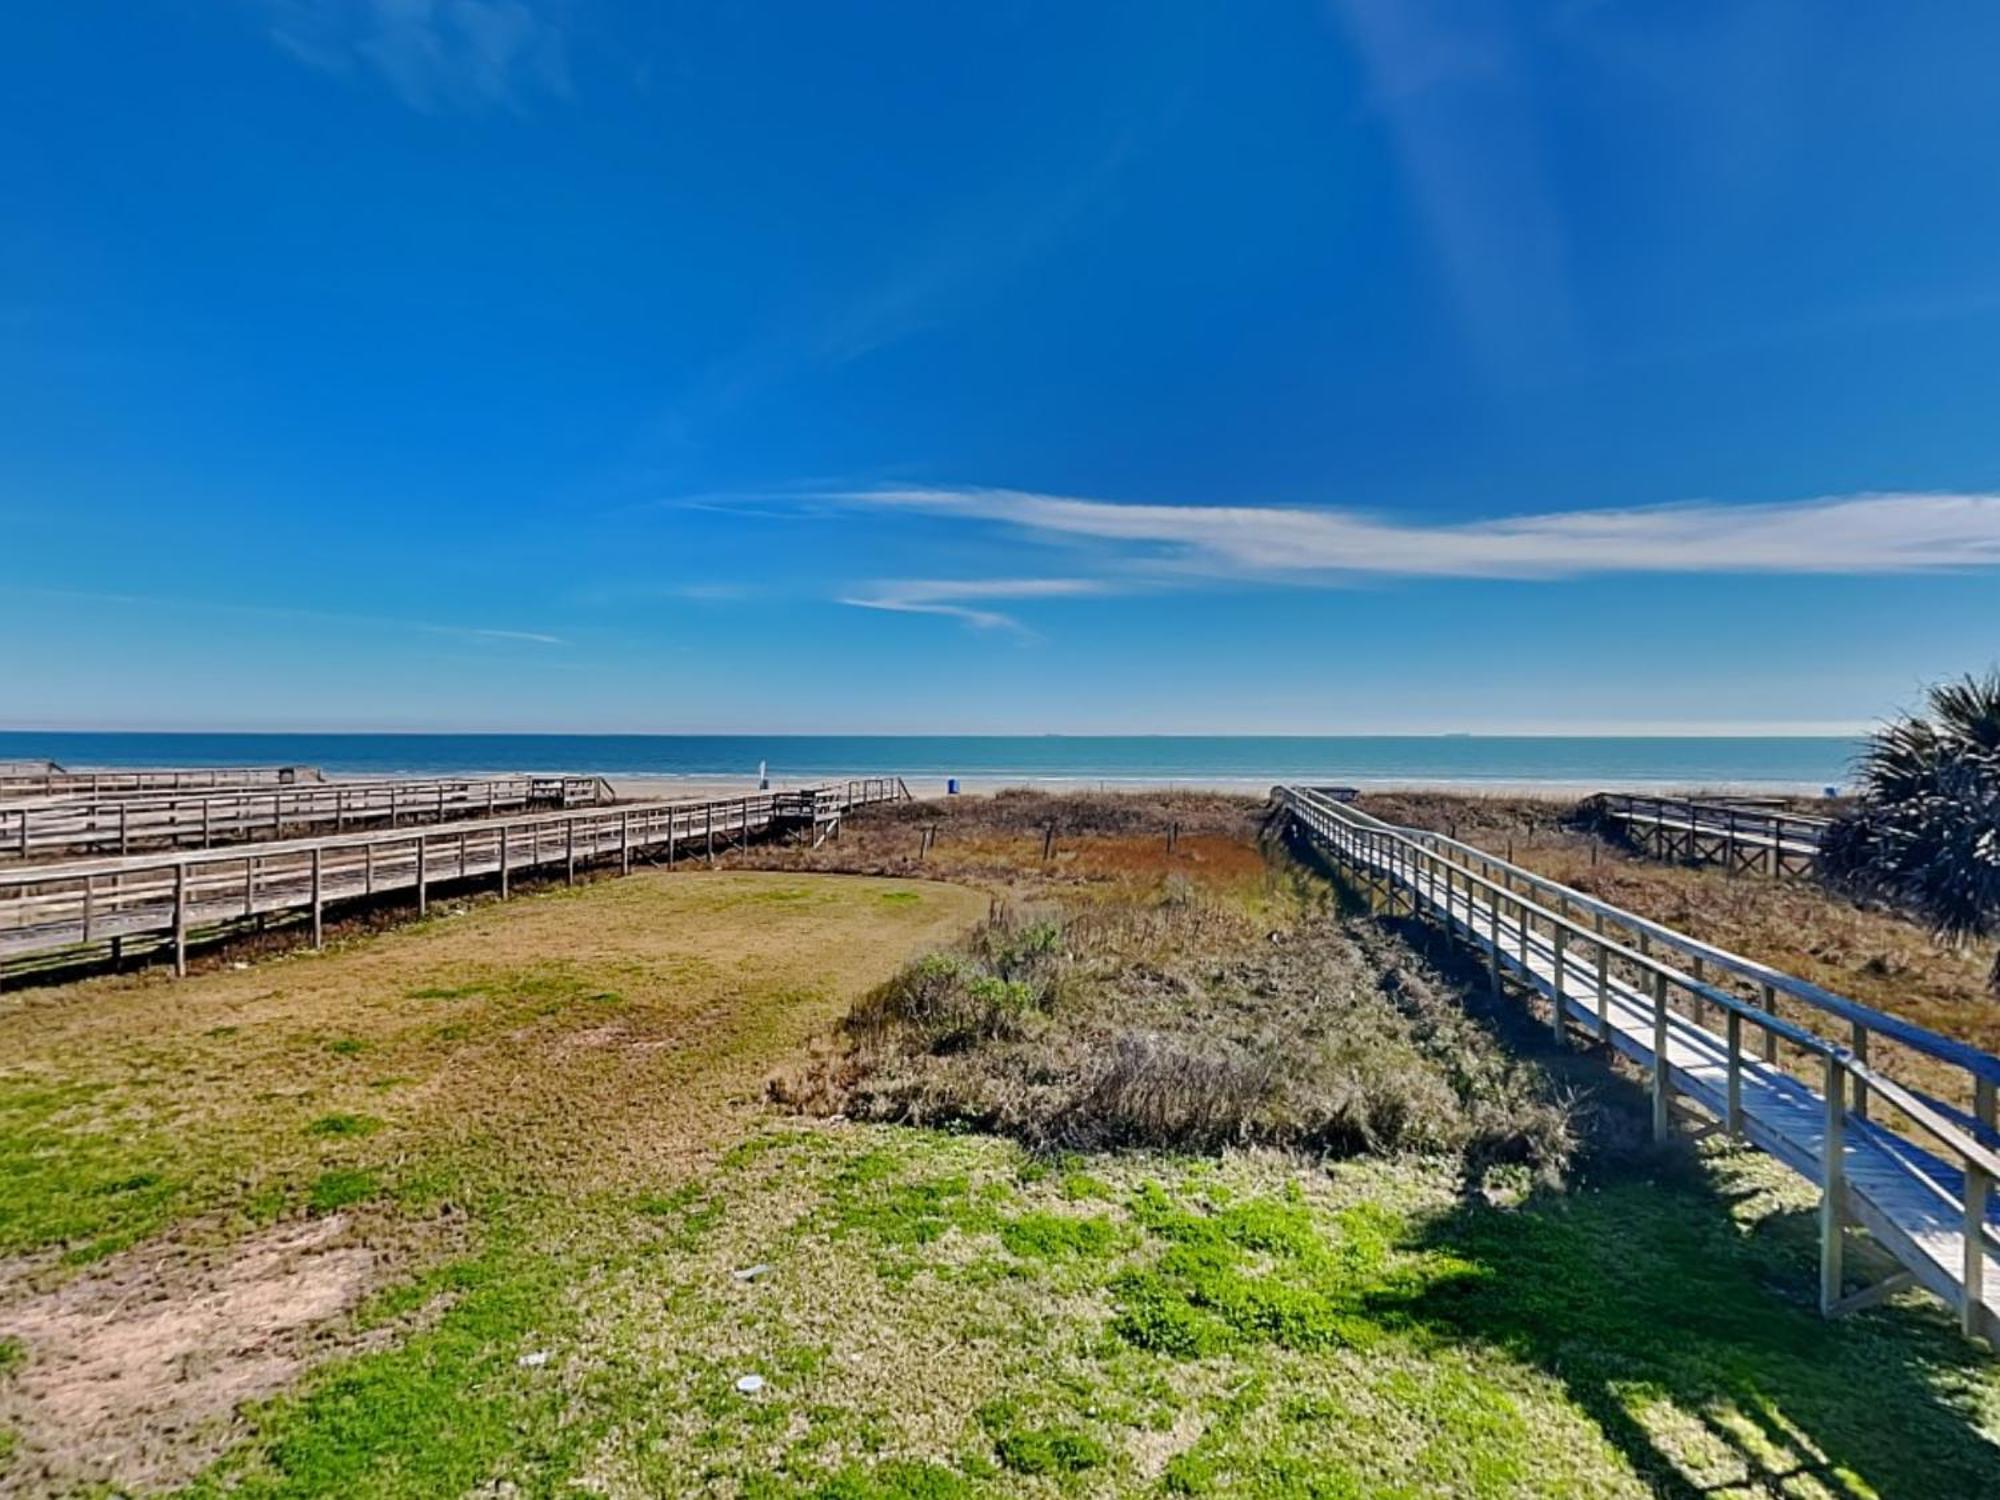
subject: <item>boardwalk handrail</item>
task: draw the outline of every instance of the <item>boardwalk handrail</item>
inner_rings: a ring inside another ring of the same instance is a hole
[[[1585,822],[1617,827],[1634,846],[1658,858],[1723,864],[1733,873],[1747,873],[1761,868],[1772,877],[1810,874],[1816,867],[1832,820],[1771,807],[1745,807],[1727,800],[1600,791],[1583,802],[1578,810]]]
[[[1771,808],[1742,805],[1723,798],[1673,797],[1608,790],[1598,792],[1586,799],[1586,806],[1593,804],[1603,808],[1664,818],[1685,817],[1692,811],[1695,815],[1733,819],[1739,829],[1750,829],[1761,823],[1767,828],[1798,830],[1802,840],[1816,840],[1835,820]]]
[[[1487,953],[1496,993],[1503,964],[1550,998],[1557,1038],[1574,1012],[1601,1037],[1651,1067],[1655,1134],[1665,1136],[1675,1094],[1711,1109],[1731,1136],[1743,1136],[1821,1184],[1822,1309],[1830,1315],[1873,1301],[1890,1283],[1850,1296],[1842,1294],[1841,1225],[1851,1210],[1924,1285],[1958,1308],[1964,1328],[1999,1343],[2000,1316],[1986,1298],[1986,1258],[2000,1252],[2000,1234],[1991,1223],[1992,1185],[2000,1175],[1993,1078],[2000,1060],[1898,1021],[1894,1031],[1933,1043],[1922,1050],[1947,1061],[1969,1057],[1974,1109],[1970,1116],[1921,1094],[1872,1066],[1863,1047],[1846,1046],[1776,1015],[1770,1000],[1780,973],[1713,948],[1449,838],[1395,825],[1306,789],[1279,787],[1273,797],[1307,832],[1367,878],[1403,895],[1411,910],[1439,918]],[[1817,1096],[1818,1144],[1795,1126],[1800,1099],[1783,1095],[1774,1044],[1779,1037],[1820,1063],[1825,1089]],[[1870,1096],[1893,1108],[1947,1154],[1941,1162],[1868,1121]],[[1766,1001],[1760,1006],[1707,982],[1706,963],[1757,976]],[[1793,1128],[1745,1115],[1746,1078],[1761,1091],[1763,1111],[1792,1110]],[[1743,1023],[1762,1029],[1767,1039],[1761,1064],[1743,1053]],[[1691,974],[1649,950],[1654,940],[1696,962]],[[1672,991],[1687,995],[1697,1010],[1692,1022],[1671,1012]],[[1706,1028],[1703,1005],[1715,1005],[1726,1021],[1723,1038]],[[1605,933],[1607,921],[1633,932],[1638,948]],[[1878,1015],[1847,1001],[1834,1013]],[[1576,958],[1577,951],[1594,952],[1595,972]],[[1848,1183],[1850,1154],[1863,1177]],[[1615,1002],[1623,1016],[1615,1032],[1610,1011]]]
[[[520,773],[477,777],[410,777],[301,782],[283,785],[109,797],[73,796],[0,802],[0,858],[25,859],[38,852],[108,848],[128,854],[135,844],[194,842],[201,847],[253,840],[275,840],[303,824],[332,824],[334,832],[385,819],[439,820],[526,810],[536,806],[584,807],[613,801],[612,787],[599,775],[568,773]]]
[[[1936,1113],[1939,1102],[1918,1094],[1876,1070],[1862,1054],[1706,982],[1704,978],[1662,961],[1658,956],[1623,944],[1554,907],[1522,899],[1517,888],[1459,865],[1466,878],[1495,897],[1543,922],[1561,927],[1609,956],[1665,978],[1674,988],[1742,1018],[1801,1049],[1822,1058],[1834,1058],[1863,1081],[1902,1101],[1898,1107],[1927,1127],[1934,1122],[1940,1137],[1952,1141],[2000,1176],[2000,1153],[1961,1129],[1960,1122]],[[1621,909],[1593,899],[1447,838],[1445,843],[1470,852],[1474,859],[1527,879],[1527,883],[1569,894],[1574,903],[1632,926],[1677,937],[1696,949],[1706,946]],[[1980,1072],[2000,1071],[2000,1059],[1890,1016],[1847,1002],[1854,1011],[1888,1020],[1946,1048],[1967,1053],[1986,1066]],[[1402,829],[1351,807],[1341,807],[1342,814],[1392,832],[1403,841],[1420,847],[1427,831]],[[2000,1132],[1977,1126],[1994,1147],[2000,1147]],[[1761,971],[1785,978],[1780,972],[1755,965]]]
[[[1965,1070],[1970,1075],[2000,1085],[2000,1058],[1885,1012],[1879,1011],[1795,976],[1695,938],[1516,865],[1508,864],[1476,847],[1429,830],[1399,828],[1352,807],[1346,812],[1379,828],[1498,867],[1504,865],[1513,877],[1531,888],[1620,923],[1705,964],[1710,964],[1858,1027]],[[1865,1045],[1856,1054],[1866,1056]]]
[[[176,971],[184,971],[187,937],[192,928],[280,913],[311,913],[316,943],[326,904],[398,889],[414,889],[421,910],[429,885],[496,874],[505,895],[510,874],[538,865],[563,862],[572,878],[579,864],[615,856],[627,870],[635,854],[664,849],[670,864],[680,846],[700,842],[705,849],[791,824],[809,825],[818,836],[850,809],[896,798],[894,779],[871,778],[835,786],[700,799],[661,800],[233,846],[0,868],[0,959],[56,956],[64,963],[132,938],[174,945]]]
[[[325,780],[318,767],[299,765],[216,767],[63,769],[50,762],[49,769],[13,772],[0,770],[0,798],[47,796],[73,792],[104,795],[295,784],[299,782]]]

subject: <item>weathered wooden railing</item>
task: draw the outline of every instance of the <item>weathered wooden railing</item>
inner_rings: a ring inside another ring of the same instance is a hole
[[[815,838],[850,809],[903,796],[894,777],[810,789],[697,800],[642,802],[567,812],[542,813],[195,852],[165,852],[112,859],[18,866],[0,870],[0,965],[51,967],[149,949],[170,951],[177,972],[184,973],[190,940],[274,915],[304,916],[317,946],[329,906],[406,890],[422,912],[433,889],[444,884],[493,878],[504,897],[514,876],[560,866],[571,880],[580,866],[617,859],[623,871],[642,856],[671,863],[688,851],[711,858],[719,847],[785,828],[810,829]]]
[[[1581,810],[1587,819],[1617,825],[1641,848],[1659,858],[1683,861],[1720,863],[1733,872],[1761,869],[1773,876],[1808,873],[1813,869],[1829,820],[1770,809],[1738,806],[1724,801],[1601,792],[1586,800]]]
[[[241,842],[274,840],[324,830],[335,834],[376,826],[391,827],[534,810],[597,806],[614,800],[608,783],[595,775],[513,775],[469,778],[409,778],[295,783],[291,785],[147,796],[39,798],[0,803],[0,859],[99,852],[122,855],[154,847],[208,847]]]
[[[2000,1346],[2000,1294],[1986,1264],[2000,1249],[1992,1189],[2000,1164],[1995,1108],[2000,1059],[1652,922],[1442,835],[1393,825],[1304,788],[1277,788],[1274,794],[1293,825],[1380,901],[1440,925],[1485,955],[1496,994],[1508,974],[1550,1000],[1554,1036],[1578,1027],[1648,1070],[1654,1131],[1664,1138],[1677,1111],[1694,1105],[1719,1130],[1748,1141],[1821,1186],[1821,1307],[1830,1316],[1865,1306],[1914,1281],[1955,1307],[1966,1330]],[[1957,1077],[1971,1109],[1930,1097],[1884,1073],[1868,1057],[1872,1037],[1924,1054]],[[1843,1225],[1863,1225],[1904,1270],[1858,1293],[1844,1291]],[[1894,1112],[1896,1131],[1871,1115],[1877,1105]],[[1745,1028],[1760,1038],[1756,1049],[1745,1047]],[[1779,1014],[1780,997],[1802,1020]]]
[[[37,797],[63,795],[105,796],[237,787],[284,785],[323,779],[317,767],[295,766],[163,768],[151,769],[64,769],[50,762],[40,766],[0,770],[0,798]]]

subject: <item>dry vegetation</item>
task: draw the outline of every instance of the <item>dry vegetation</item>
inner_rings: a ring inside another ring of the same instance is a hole
[[[1438,978],[1408,952],[1305,904],[1277,928],[1184,884],[1155,892],[1096,898],[1083,911],[1054,902],[1043,917],[1005,915],[982,925],[963,948],[928,955],[868,996],[843,1023],[838,1043],[775,1085],[779,1097],[810,1108],[922,1124],[963,1124],[1005,1132],[1041,1149],[1163,1148],[1206,1151],[1255,1143],[1331,1155],[1414,1152],[1462,1154],[1473,1174],[1504,1161],[1558,1174],[1569,1150],[1568,1121],[1539,1075],[1511,1061]]]

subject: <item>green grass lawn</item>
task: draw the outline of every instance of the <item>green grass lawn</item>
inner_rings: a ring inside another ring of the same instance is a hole
[[[1810,1307],[1812,1252],[1805,1202],[1756,1157],[1724,1153],[1674,1176],[1497,1207],[1460,1201],[1449,1163],[1354,1163],[1326,1170],[1275,1158],[1034,1160],[1007,1143],[884,1126],[772,1127],[671,1197],[528,1207],[477,1252],[379,1298],[361,1321],[408,1330],[381,1350],[338,1362],[254,1415],[252,1435],[196,1485],[195,1494],[452,1494],[498,1479],[526,1494],[719,1494],[850,1497],[1094,1494],[1316,1496],[1757,1494],[1968,1497],[1999,1492],[2000,1381],[1939,1315],[1914,1304],[1829,1326]]]

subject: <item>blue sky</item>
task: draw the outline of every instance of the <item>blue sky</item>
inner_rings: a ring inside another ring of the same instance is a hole
[[[1845,730],[1909,702],[1920,684],[2000,655],[2000,95],[1989,84],[2000,16],[1990,5],[1645,4],[663,4],[576,0],[70,0],[13,15],[0,72],[0,721],[11,727],[1209,732]]]

